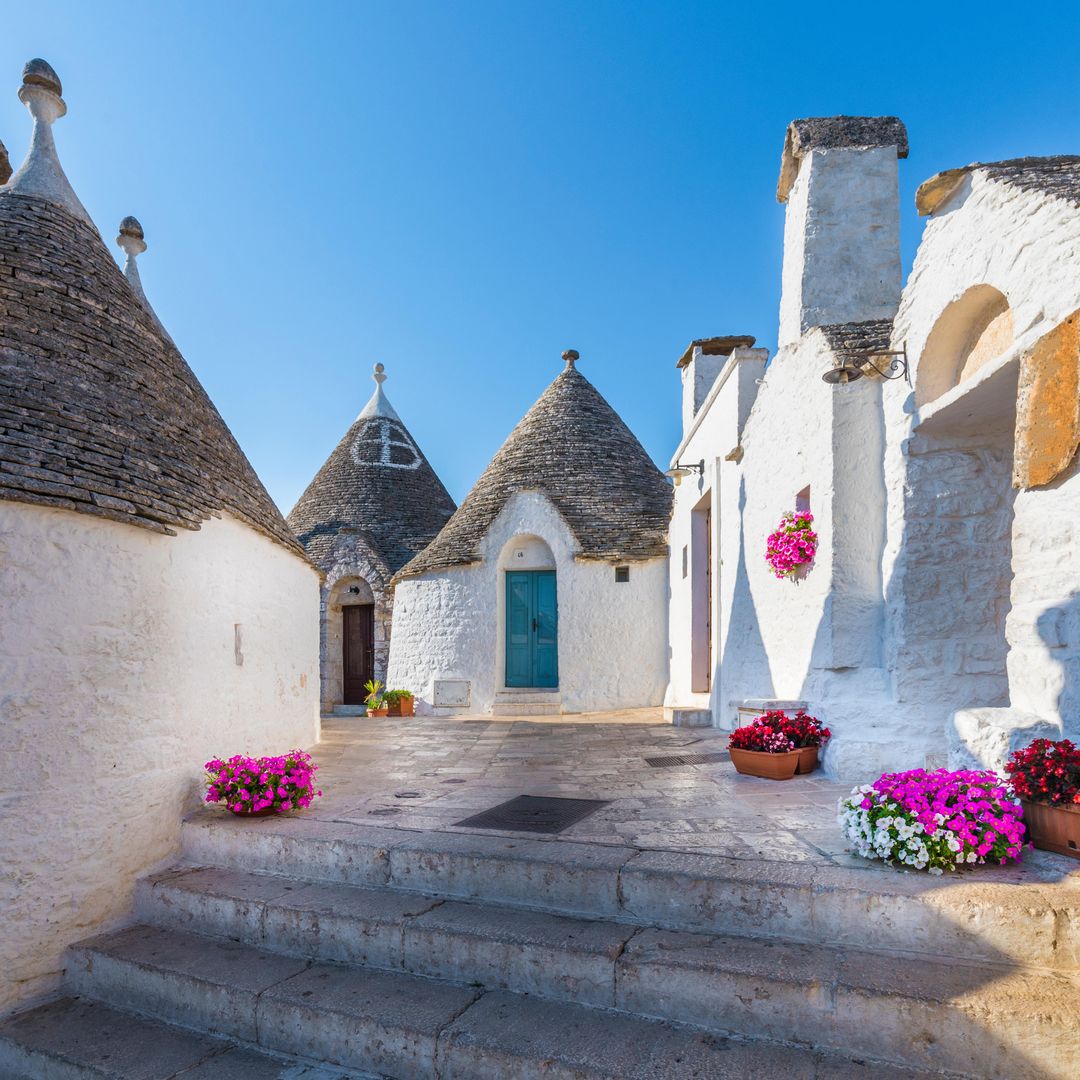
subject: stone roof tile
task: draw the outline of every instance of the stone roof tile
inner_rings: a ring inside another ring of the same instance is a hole
[[[1080,209],[1080,156],[1059,155],[1042,157],[1025,157],[986,163],[975,163],[936,174],[920,185],[916,194],[916,207],[921,216],[932,214],[956,191],[966,176],[977,170],[984,173],[992,182],[1009,184],[1024,190],[1059,198]]]
[[[380,564],[387,580],[432,541],[455,510],[456,505],[399,417],[383,395],[381,364],[376,369],[377,392],[342,438],[288,516],[288,523],[313,561],[327,571],[337,559],[337,538],[353,533]]]
[[[786,201],[798,171],[798,161],[811,150],[847,149],[868,149],[895,146],[898,158],[906,158],[910,152],[906,127],[897,116],[874,117],[841,115],[828,117],[811,117],[791,121],[787,129],[777,190],[777,200],[782,203]]]
[[[833,352],[838,354],[865,353],[890,349],[891,336],[893,323],[891,319],[881,319],[861,322],[825,325],[816,328],[821,331]]]
[[[302,550],[192,370],[139,301],[94,228],[57,203],[8,190],[0,192],[0,498],[65,508],[165,533],[197,528],[209,517],[227,512],[301,556]]]
[[[557,377],[518,424],[461,505],[433,542],[398,574],[398,578],[480,561],[480,542],[510,497],[518,492],[537,491],[548,497],[565,521],[580,546],[579,557],[607,561],[644,559],[665,556],[673,489],[616,412],[572,363]]]

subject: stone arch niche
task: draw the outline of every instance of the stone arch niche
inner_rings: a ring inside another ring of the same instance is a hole
[[[998,708],[1009,705],[1007,618],[1010,612],[1013,575],[1012,552],[1015,493],[1012,483],[1016,416],[1015,369],[1010,381],[1002,371],[986,380],[975,380],[966,392],[962,388],[980,368],[1011,350],[1013,317],[1003,294],[989,285],[976,285],[944,309],[929,336],[916,371],[916,401],[936,405],[923,411],[907,445],[902,552],[892,588],[899,588],[900,647],[893,671],[900,701],[926,706],[927,714],[944,721],[957,709]]]
[[[916,380],[916,403],[921,406],[936,400],[949,390],[968,379],[989,362],[1004,353],[1014,342],[1013,314],[1006,295],[990,284],[979,284],[969,288],[958,298],[946,306],[931,330],[919,361]]]

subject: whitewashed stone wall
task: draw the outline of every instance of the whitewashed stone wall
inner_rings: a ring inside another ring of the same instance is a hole
[[[978,285],[990,285],[1005,295],[1012,310],[1016,344],[958,387],[918,406],[913,392],[885,393],[889,530],[883,568],[890,608],[888,649],[905,720],[933,734],[948,727],[953,762],[997,765],[1011,743],[1026,742],[1038,724],[1079,735],[1077,672],[1080,637],[1076,608],[1080,585],[1075,523],[1080,519],[1080,483],[1074,467],[1047,489],[1013,493],[1009,487],[1016,366],[1022,350],[1080,306],[1075,252],[1080,251],[1080,211],[1064,202],[973,173],[929,219],[895,324],[894,343],[906,342],[917,389],[935,374],[923,366],[928,337],[948,307]]]
[[[0,799],[0,1012],[57,986],[67,944],[129,918],[134,878],[177,851],[180,819],[201,799],[202,763],[215,754],[280,752],[313,744],[318,736],[318,574],[302,560],[229,517],[207,521],[201,530],[168,537],[108,520],[11,502],[0,502],[0,729],[3,742]]]
[[[556,567],[559,628],[559,690],[563,712],[579,712],[661,705],[668,680],[667,623],[668,564],[664,558],[630,563],[630,581],[616,583],[613,564],[576,559],[577,545],[564,521],[544,494],[527,492],[512,496],[491,526],[481,546],[481,563],[405,579],[395,587],[395,624],[391,644],[388,680],[392,684],[415,691],[418,711],[432,712],[434,680],[463,678],[471,682],[470,712],[487,712],[504,685],[504,562],[507,549],[521,546],[534,553],[548,549]]]

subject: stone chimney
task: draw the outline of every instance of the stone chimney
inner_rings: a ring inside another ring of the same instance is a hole
[[[727,359],[736,348],[750,348],[755,344],[755,338],[751,336],[724,336],[693,340],[677,362],[682,378],[682,412],[683,432],[687,431],[708,395]]]
[[[891,318],[897,313],[901,289],[899,226],[898,159],[908,157],[907,130],[897,117],[836,117],[797,119],[788,126],[777,192],[778,201],[786,204],[779,347],[797,342],[806,330],[815,326]]]

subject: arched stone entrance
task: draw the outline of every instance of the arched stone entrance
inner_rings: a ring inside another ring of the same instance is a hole
[[[322,672],[322,698],[325,709],[340,705],[361,705],[364,698],[363,684],[370,679],[384,681],[389,637],[389,615],[383,602],[382,590],[376,591],[364,577],[354,574],[341,577],[327,587],[323,613]]]

